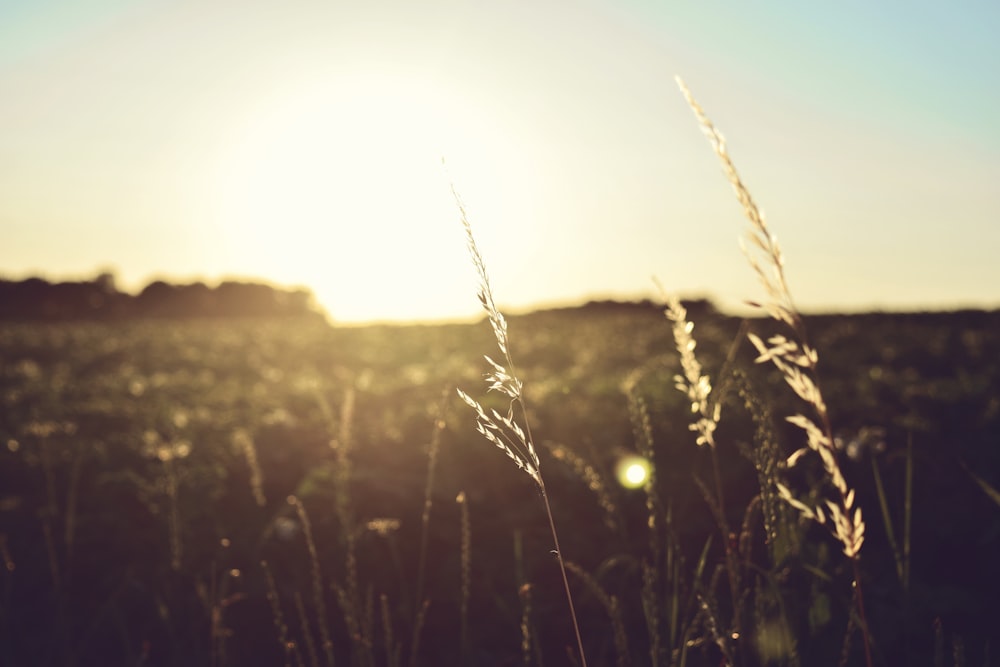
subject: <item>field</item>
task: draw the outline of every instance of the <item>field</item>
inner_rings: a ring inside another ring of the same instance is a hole
[[[335,328],[314,320],[160,320],[120,323],[2,324],[0,332],[0,661],[4,665],[453,665],[569,664],[576,645],[543,505],[535,483],[475,431],[475,417],[454,389],[484,397],[482,354],[496,348],[489,324]],[[834,536],[773,499],[778,478],[804,497],[819,484],[815,466],[785,472],[784,459],[802,445],[802,433],[783,420],[800,409],[777,371],[755,360],[737,320],[689,303],[701,363],[725,397],[717,432],[718,485],[708,447],[696,447],[687,397],[674,387],[680,363],[670,324],[656,305],[603,303],[510,318],[510,339],[570,580],[589,665],[864,664],[851,567]],[[837,459],[865,517],[866,539],[858,560],[874,665],[989,665],[998,661],[1000,525],[1000,312],[807,317],[806,325],[819,356],[819,375],[841,451]],[[618,484],[615,465],[650,448],[655,477],[637,490]],[[746,325],[766,336],[774,321],[753,319]],[[713,516],[713,498],[724,490],[722,516]]]

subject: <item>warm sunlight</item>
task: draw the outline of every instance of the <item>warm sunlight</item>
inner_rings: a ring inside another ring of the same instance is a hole
[[[646,482],[649,476],[650,470],[650,464],[646,459],[636,456],[628,456],[619,461],[616,467],[616,475],[620,484],[630,489],[634,489],[641,488]]]
[[[478,192],[500,181],[492,175],[511,159],[513,147],[471,103],[430,82],[369,74],[278,91],[234,128],[230,153],[219,167],[219,214],[230,264],[247,268],[246,273],[309,286],[335,319],[406,319],[441,310],[440,300],[457,294],[470,303],[466,254],[447,175],[440,162],[446,156],[449,167],[463,166],[458,182]]]

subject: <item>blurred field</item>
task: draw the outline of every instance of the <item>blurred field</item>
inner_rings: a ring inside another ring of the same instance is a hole
[[[488,324],[331,328],[313,319],[192,320],[0,325],[0,605],[0,665],[195,665],[310,664],[307,636],[321,643],[318,623],[326,624],[337,664],[522,664],[522,585],[531,584],[532,661],[564,665],[571,635],[546,522],[534,485],[474,432],[474,420],[453,389],[480,390],[483,352],[495,347]],[[1000,619],[1000,507],[976,480],[1000,488],[1000,312],[807,317],[834,426],[845,442],[843,468],[863,507],[869,530],[861,561],[877,665],[990,664],[1000,653],[995,635]],[[686,572],[692,572],[714,522],[693,478],[710,476],[706,451],[695,446],[684,396],[673,387],[678,357],[662,310],[648,305],[594,304],[510,318],[511,340],[541,456],[564,554],[623,602],[632,665],[649,664],[648,635],[637,598],[649,546],[644,495],[614,482],[614,464],[637,449],[622,383],[631,380],[650,408],[659,496],[669,505]],[[781,585],[802,665],[839,663],[850,602],[846,564],[824,531],[802,526],[811,544],[781,564],[747,553]],[[728,521],[740,527],[759,481],[748,458],[755,428],[734,390],[718,433]],[[897,537],[903,530],[904,471],[908,444],[915,462],[910,586],[899,582],[874,486],[873,460],[881,475]],[[752,364],[752,350],[742,341],[734,365],[773,414],[785,455],[800,446],[780,420],[795,410],[778,374]],[[580,579],[573,581],[590,664],[615,664],[616,654],[608,614]],[[702,306],[694,310],[701,361],[717,376],[741,323]],[[467,647],[461,638],[462,562],[458,493],[467,499],[471,542]],[[341,591],[349,589],[348,541],[356,551],[361,637],[350,637]],[[559,444],[591,464],[607,486],[603,503],[566,461],[551,455]],[[432,485],[424,574],[420,557],[429,442],[441,438]],[[320,609],[302,519],[287,499],[294,494],[308,513],[322,577]],[[710,641],[693,641],[688,664],[719,664]],[[271,602],[276,602],[298,654],[281,646]],[[418,611],[429,602],[416,653],[411,654]],[[278,596],[270,601],[262,559],[268,561]],[[718,538],[708,549],[708,570],[723,557]],[[761,540],[751,515],[748,530]]]

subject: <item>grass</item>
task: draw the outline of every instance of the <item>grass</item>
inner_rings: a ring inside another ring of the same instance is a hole
[[[764,341],[754,333],[747,334],[758,354],[755,363],[772,363],[796,395],[808,406],[814,416],[797,413],[786,420],[804,431],[807,445],[789,456],[785,464],[791,468],[810,451],[817,454],[833,495],[821,504],[808,504],[795,497],[786,485],[777,481],[760,492],[775,492],[805,519],[828,525],[854,567],[852,584],[867,667],[873,666],[859,564],[865,529],[860,507],[855,507],[855,491],[849,488],[838,463],[830,419],[818,380],[818,354],[808,343],[802,318],[794,305],[785,276],[783,256],[775,238],[728,154],[725,140],[700,107],[680,77],[677,83],[716,153],[750,225],[744,252],[768,297],[760,306],[772,319],[787,326],[799,341],[777,334]],[[717,523],[725,553],[724,565],[731,602],[728,624],[722,628],[717,601],[700,591],[697,596],[701,617],[708,634],[717,645],[725,665],[745,664],[742,653],[752,650],[743,629],[743,591],[739,558],[725,514],[725,500],[715,436],[721,418],[722,400],[712,394],[712,383],[695,354],[694,326],[679,299],[670,296],[665,314],[672,325],[682,373],[675,375],[675,386],[687,397],[693,417],[688,429],[696,433],[695,443],[711,453],[714,493],[697,480]],[[463,202],[455,193],[472,260],[480,279],[479,297],[506,366],[485,357],[492,370],[486,376],[488,387],[511,399],[507,414],[485,409],[461,389],[458,395],[476,412],[478,432],[501,450],[537,483],[545,507],[566,592],[568,611],[575,633],[581,664],[586,665],[583,643],[553,516],[527,420],[522,381],[516,375],[510,353],[506,320],[496,307],[485,263],[476,244]],[[660,536],[656,531],[660,510],[654,489],[655,468],[646,487],[653,565],[644,566],[644,603],[650,640],[650,657],[653,665],[662,662],[658,590],[662,573]],[[626,652],[622,644],[618,606],[581,567],[572,568],[617,619],[614,632],[619,663]],[[651,460],[653,449],[644,402],[633,396],[634,411],[642,453]],[[672,581],[674,589],[671,610],[671,647],[677,640],[677,583]],[[776,657],[773,645],[763,650],[758,644],[757,651],[770,659]],[[524,422],[523,428],[515,417],[515,406]],[[679,574],[673,570],[665,575],[675,579]]]
[[[506,319],[496,307],[486,269],[461,207],[488,327],[466,325],[332,329],[313,323],[248,321],[0,326],[0,664],[303,665],[614,665],[988,665],[995,653],[1000,467],[995,445],[1000,430],[1000,313],[807,317],[793,306],[780,251],[715,129],[690,100],[748,219],[750,265],[764,286],[763,317],[740,321],[698,303],[604,304]],[[616,483],[616,467],[625,460],[642,460],[648,473],[635,489]],[[456,390],[482,381],[481,352],[495,344],[501,354],[486,361],[487,390],[480,401]]]
[[[476,387],[482,369],[472,362],[492,339],[490,328],[466,325],[334,331],[234,322],[107,327],[3,325],[0,552],[0,645],[6,664],[128,663],[197,664],[215,664],[312,664],[308,640],[319,664],[326,664],[310,554],[302,522],[286,498],[294,494],[307,512],[321,576],[321,593],[336,664],[351,665],[370,649],[375,665],[386,664],[382,594],[386,595],[393,640],[407,665],[442,664],[461,652],[463,598],[469,663],[563,664],[574,637],[548,527],[533,480],[496,449],[484,448],[452,386]],[[688,398],[673,386],[681,367],[668,322],[658,307],[593,307],[510,319],[511,338],[523,350],[519,373],[532,380],[534,430],[565,558],[593,581],[568,573],[589,664],[618,664],[621,626],[631,664],[718,664],[723,651],[716,643],[734,619],[724,539],[697,480],[715,497],[709,446],[697,447]],[[936,619],[940,619],[943,664],[953,664],[953,644],[961,639],[967,665],[988,664],[998,507],[961,465],[996,489],[995,442],[1000,371],[988,360],[1000,353],[997,314],[960,314],[806,318],[824,366],[824,396],[849,441],[867,423],[886,427],[884,452],[869,444],[839,461],[868,522],[861,563],[875,664],[933,664]],[[812,479],[824,490],[822,465],[806,456],[790,471],[781,467],[802,433],[781,418],[802,408],[779,374],[768,372],[745,346],[730,365],[730,380],[714,382],[711,395],[727,397],[714,436],[725,500],[722,511],[737,558],[743,635],[766,638],[733,658],[775,664],[838,664],[850,619],[852,571],[834,534],[799,515],[775,490],[778,481],[810,498]],[[349,391],[354,391],[348,492],[354,517],[358,602],[356,644],[339,600],[349,575],[345,543],[337,510],[337,453],[331,448]],[[145,431],[176,429],[171,415],[180,408],[191,416],[179,433],[192,447],[176,464],[180,568],[173,569],[171,503],[163,461],[145,449]],[[687,307],[704,373],[719,378],[741,322]],[[645,485],[633,491],[615,481],[618,461],[638,455],[653,463]],[[899,556],[909,563],[908,594],[902,585],[878,499],[873,463],[877,465]],[[234,434],[252,434],[265,506],[258,505],[253,473]],[[460,492],[465,491],[471,536],[463,584]],[[76,494],[72,553],[64,531],[70,492]],[[865,664],[858,633],[854,631],[848,663]],[[596,586],[617,603],[615,622]],[[128,388],[141,377],[148,387],[138,398]],[[39,365],[37,377],[22,370],[29,357]],[[976,346],[954,348],[957,331]],[[36,421],[42,408],[55,428]],[[50,514],[49,474],[57,512]],[[399,528],[373,521],[396,518]],[[330,414],[315,399],[324,394]]]
[[[478,249],[461,198],[455,193],[456,200],[467,237],[468,248],[480,280],[478,296],[489,321],[498,347],[507,366],[499,364],[489,357],[485,357],[492,370],[486,377],[489,390],[494,390],[511,399],[505,416],[493,408],[488,413],[479,403],[462,390],[458,390],[459,397],[475,411],[477,418],[477,431],[490,442],[504,451],[517,467],[527,473],[535,482],[541,495],[552,534],[555,555],[559,565],[579,653],[578,658],[583,667],[587,664],[577,617],[568,580],[565,561],[559,545],[558,535],[540,467],[540,462],[531,434],[523,392],[523,384],[517,376],[509,348],[506,320],[496,307],[484,261]],[[521,424],[515,416],[515,407],[520,412]]]
[[[859,564],[860,551],[864,541],[865,526],[860,507],[855,507],[855,491],[848,486],[838,462],[830,418],[818,381],[818,354],[808,343],[804,323],[793,302],[784,271],[784,259],[777,242],[729,156],[724,139],[705,114],[683,81],[678,77],[678,85],[720,160],[750,226],[744,252],[768,298],[761,306],[771,318],[787,326],[796,338],[790,339],[778,333],[765,342],[753,332],[747,336],[759,354],[755,363],[772,363],[781,373],[789,387],[812,411],[813,417],[800,413],[787,417],[787,421],[803,429],[807,439],[807,447],[796,450],[786,461],[791,468],[810,450],[819,455],[827,481],[834,489],[833,498],[824,500],[824,505],[809,505],[795,498],[786,485],[777,482],[776,487],[781,496],[805,518],[829,525],[853,566],[854,578],[852,583],[859,617],[866,663],[870,667],[872,662]],[[689,384],[700,381],[696,366],[693,373],[688,368],[694,361],[685,359],[685,353],[693,353],[693,341],[680,333],[690,333],[690,328],[677,326],[675,332]],[[710,436],[719,417],[717,408],[711,419],[704,413],[695,426],[703,434],[698,440],[714,446]],[[702,397],[699,409],[707,413],[707,404]],[[722,488],[719,483],[720,505]],[[739,633],[738,624],[733,631]]]
[[[765,341],[754,332],[746,335],[758,354],[753,362],[772,364],[811,414],[796,412],[785,420],[802,430],[806,443],[785,459],[784,467],[793,468],[811,453],[818,455],[823,480],[813,482],[809,500],[800,498],[773,475],[773,463],[766,471],[758,464],[761,491],[747,509],[739,542],[734,544],[725,512],[726,505],[715,438],[724,399],[712,395],[712,383],[695,354],[694,326],[677,297],[669,297],[665,313],[672,326],[682,371],[674,377],[676,386],[687,398],[693,417],[688,429],[696,433],[695,444],[708,447],[711,457],[715,493],[696,478],[719,529],[725,551],[724,565],[730,597],[729,620],[723,628],[713,584],[709,591],[697,591],[703,565],[702,557],[694,583],[700,618],[708,638],[717,645],[722,663],[735,666],[753,660],[799,662],[787,617],[769,627],[759,614],[753,618],[757,632],[748,634],[743,630],[744,602],[750,594],[762,599],[759,587],[754,593],[743,588],[746,562],[740,563],[739,545],[750,539],[752,508],[765,495],[778,496],[803,518],[828,527],[852,566],[851,588],[854,610],[848,620],[841,662],[849,661],[852,630],[860,629],[865,665],[872,667],[871,641],[864,598],[860,561],[866,526],[855,494],[841,470],[831,420],[819,383],[817,350],[810,346],[802,316],[795,307],[785,274],[783,256],[775,238],[729,155],[725,141],[679,76],[676,82],[719,159],[750,226],[743,251],[767,296],[758,306],[793,335],[774,334]],[[537,483],[546,509],[582,664],[586,665],[578,621],[548,497],[527,423],[522,384],[512,369],[506,322],[496,307],[485,264],[475,242],[463,203],[455,194],[472,259],[480,278],[479,297],[507,367],[485,357],[493,370],[486,377],[489,388],[507,396],[511,401],[506,417],[495,410],[490,413],[460,389],[459,396],[476,412],[478,432],[498,447]],[[662,566],[662,551],[657,526],[662,509],[654,491],[656,467],[652,467],[646,487],[651,561],[643,566],[643,599],[652,665],[664,663],[658,590],[663,579],[671,584],[670,647],[677,645],[679,572],[670,565]],[[912,468],[908,463],[905,556],[896,544],[877,462],[873,469],[887,535],[904,592],[908,589]],[[594,578],[575,564],[572,568],[612,615],[619,664],[628,656],[617,599],[607,595]],[[648,417],[642,399],[632,397],[640,451],[649,459],[653,457]],[[776,533],[788,527],[771,523],[769,538],[788,543],[789,538]],[[688,640],[684,632],[679,662],[684,665]],[[515,404],[525,420],[523,429],[514,418]],[[993,489],[971,474],[989,494]],[[785,612],[779,598],[777,608]]]

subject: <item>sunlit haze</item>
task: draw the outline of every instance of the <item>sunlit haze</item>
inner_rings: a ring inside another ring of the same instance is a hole
[[[780,240],[792,293],[803,310],[1000,307],[1000,57],[1000,4],[967,0],[951,3],[662,3],[612,0],[480,2],[459,0],[338,2],[43,0],[0,3],[0,276],[82,280],[112,269],[122,288],[137,290],[154,278],[183,282],[244,278],[310,288],[335,321],[450,319],[477,316],[476,282],[449,182],[462,193],[502,309],[573,303],[592,298],[640,298],[655,295],[653,275],[670,291],[713,298],[726,309],[761,296],[737,244],[746,223],[716,160],[672,79],[679,73],[727,138],[733,159]]]

